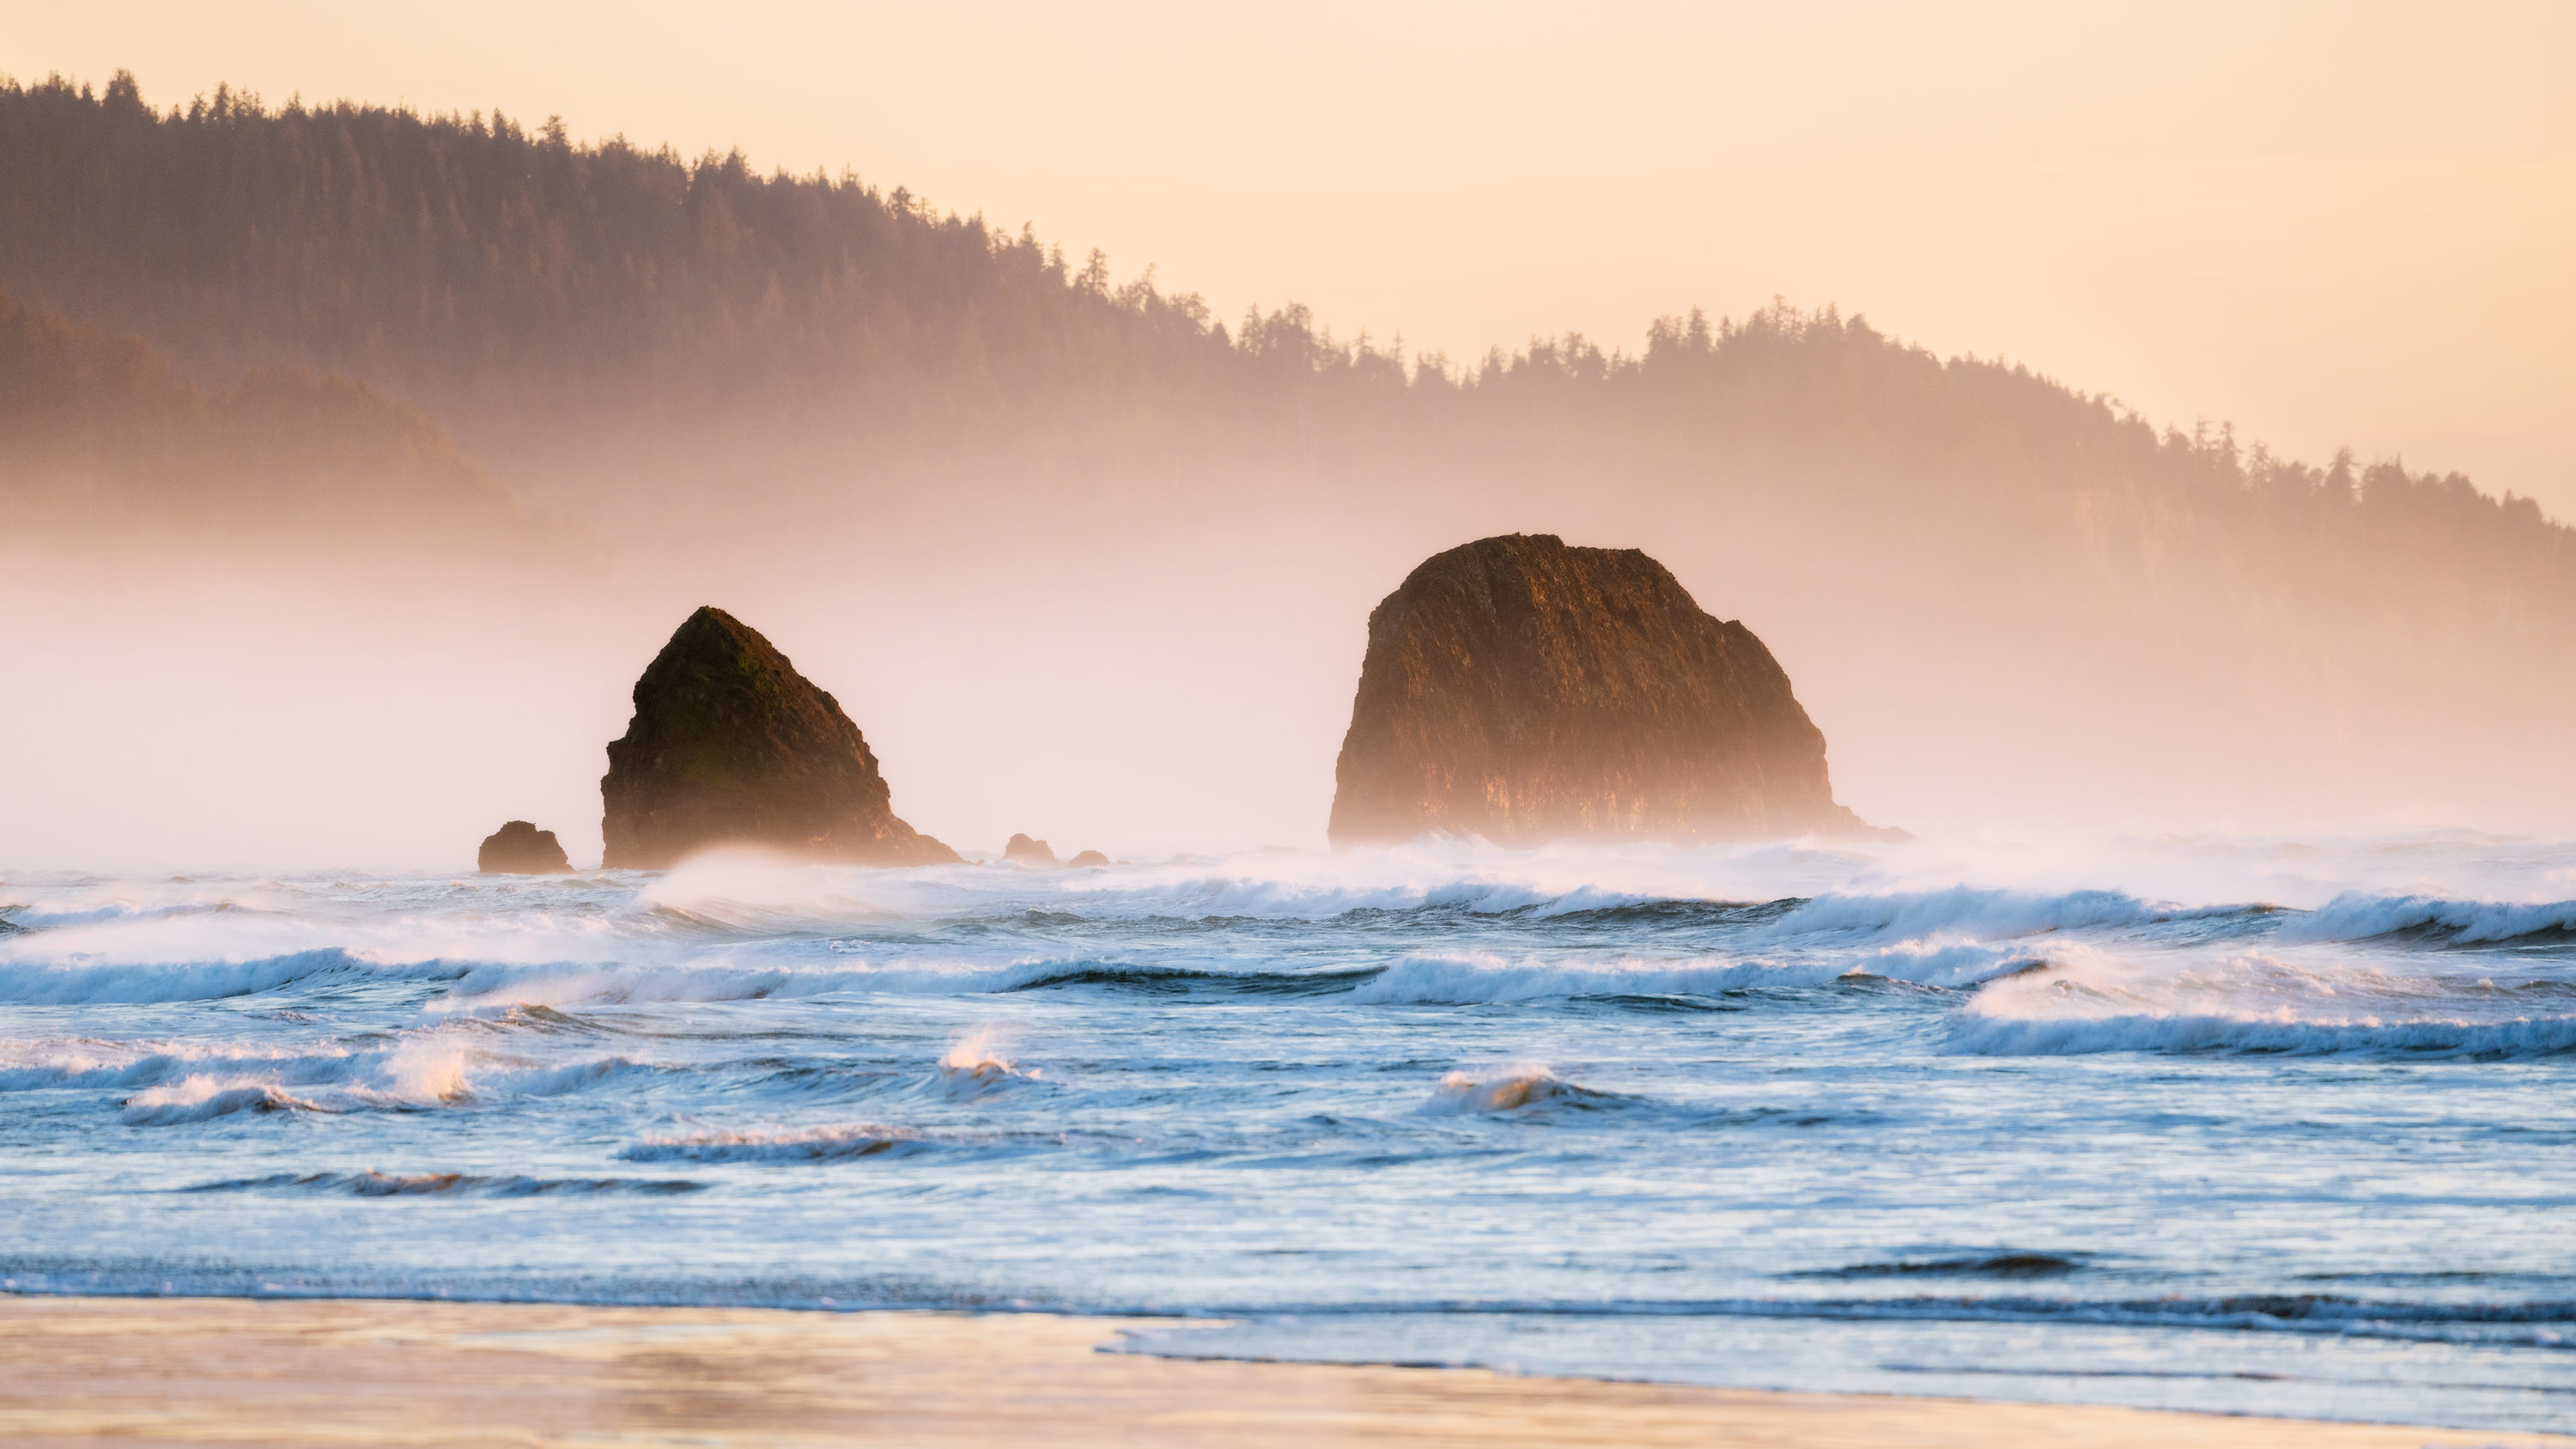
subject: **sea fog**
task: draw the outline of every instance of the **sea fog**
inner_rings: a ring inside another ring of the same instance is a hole
[[[579,864],[597,863],[601,746],[622,732],[636,675],[695,607],[719,606],[771,639],[866,732],[907,822],[961,846],[1028,834],[1131,856],[1321,843],[1371,613],[1427,556],[1515,530],[1652,554],[1713,617],[1742,622],[1776,657],[1829,746],[1836,796],[1870,822],[1924,832],[2028,821],[2065,829],[2274,829],[2324,824],[2558,830],[2576,799],[2562,727],[2576,689],[2543,662],[2568,647],[2576,538],[2525,499],[2367,459],[2292,465],[2218,431],[2166,432],[2016,367],[1930,355],[1854,320],[1777,308],[1745,319],[1665,319],[1638,352],[1540,344],[1463,379],[1333,348],[1295,325],[1273,339],[1308,362],[1227,351],[1175,396],[953,402],[972,424],[878,436],[827,407],[703,397],[652,422],[572,408],[532,455],[458,417],[412,413],[400,436],[316,427],[323,461],[280,479],[266,458],[207,461],[223,438],[298,434],[264,417],[109,468],[91,458],[114,427],[65,428],[64,456],[1,457],[0,600],[15,687],[0,691],[0,757],[17,761],[0,824],[0,869],[448,869],[505,819],[556,831]],[[375,460],[361,442],[400,459],[445,456],[434,477]],[[477,465],[440,424],[498,460]]]
[[[990,864],[884,872],[721,854],[658,875],[9,875],[0,891],[0,1149],[9,1152],[0,1287],[25,1292],[328,1294],[1175,1314],[1200,1322],[1121,1340],[1140,1352],[1453,1363],[1741,1385],[2065,1399],[2521,1429],[2564,1424],[2576,1387],[2576,1293],[2561,1230],[2576,1201],[2576,841],[2444,832],[2077,837],[2001,834],[1831,845],[1242,852],[1043,872]]]

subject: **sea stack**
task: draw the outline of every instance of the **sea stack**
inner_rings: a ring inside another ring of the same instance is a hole
[[[511,820],[482,842],[478,852],[478,871],[489,874],[556,874],[573,872],[567,855],[552,831],[540,831],[529,821]]]
[[[1056,869],[1062,864],[1046,841],[1015,833],[1005,845],[1004,862],[1029,868]]]
[[[892,814],[889,788],[861,732],[830,695],[809,682],[759,633],[717,608],[701,607],[682,624],[633,687],[634,714],[625,736],[608,744],[609,769],[602,781],[606,869],[660,869],[701,848],[729,844],[757,845],[821,859],[881,865],[954,863],[956,854]]]
[[[1789,678],[1762,643],[1739,622],[1722,622],[1703,612],[1670,571],[1640,551],[1569,547],[1553,535],[1509,535],[1475,541],[1429,558],[1374,610],[1351,723],[1339,757],[1329,836],[1335,845],[1402,842],[1436,831],[1522,847],[1559,839],[1703,841],[1871,831],[1831,797],[1824,738],[1794,697]]]

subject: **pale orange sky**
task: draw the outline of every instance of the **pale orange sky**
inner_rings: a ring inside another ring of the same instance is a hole
[[[2316,459],[2343,443],[2540,497],[2564,520],[2576,507],[2576,4],[1389,5],[670,5],[25,2],[0,10],[0,67],[24,81],[57,71],[96,81],[125,66],[163,106],[226,79],[280,102],[292,93],[565,119],[576,136],[746,150],[757,165],[857,171],[1081,251],[1101,246],[1121,279],[1152,263],[1165,290],[1198,290],[1226,316],[1298,299],[1333,326],[1463,358],[1569,328],[1633,348],[1651,317],[1695,304],[1737,315],[1774,297],[1855,311],[1936,351],[2004,355],[2172,422],[2225,418],[2281,450]]]

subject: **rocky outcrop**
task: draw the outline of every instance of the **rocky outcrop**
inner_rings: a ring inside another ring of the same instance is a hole
[[[566,853],[552,831],[538,830],[530,821],[508,821],[496,832],[483,841],[478,852],[478,870],[482,873],[519,874],[548,874],[571,873],[572,869]]]
[[[1014,834],[1006,844],[1003,858],[1005,862],[1029,868],[1056,869],[1062,864],[1046,841],[1033,839],[1025,834]]]
[[[919,833],[891,812],[890,791],[862,734],[831,696],[808,681],[759,633],[720,610],[703,606],[681,625],[633,687],[635,712],[625,735],[608,745],[609,769],[602,781],[606,869],[659,869],[698,849],[725,844],[757,845],[821,859],[883,865],[950,863],[959,859],[944,844]]]
[[[1788,676],[1750,630],[1705,614],[1669,571],[1640,551],[1568,547],[1552,535],[1484,538],[1426,560],[1373,613],[1352,719],[1339,758],[1329,834],[1335,844],[1393,843],[1440,831],[1518,846],[1566,838],[1698,841],[1869,831],[1831,796],[1824,738],[1795,699]]]
[[[1109,857],[1097,850],[1084,850],[1072,858],[1067,864],[1068,868],[1085,868],[1106,867],[1112,863]]]

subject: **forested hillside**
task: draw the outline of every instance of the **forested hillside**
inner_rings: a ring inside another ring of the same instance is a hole
[[[515,489],[588,518],[646,578],[778,590],[782,605],[892,618],[960,658],[998,630],[1029,650],[1022,683],[1080,655],[1126,681],[1098,710],[1199,711],[1237,743],[1275,729],[1265,762],[1316,757],[1317,815],[1365,609],[1422,556],[1479,534],[1518,528],[1656,552],[1722,617],[1742,617],[1775,646],[1825,729],[1862,813],[1899,820],[1934,787],[2002,809],[2141,808],[2173,798],[2313,814],[2359,790],[2436,811],[2576,798],[2557,740],[2576,691],[2543,663],[2576,648],[2576,536],[2530,503],[2386,460],[2294,463],[2207,426],[2179,432],[2014,365],[1932,355],[1831,310],[1666,318],[1631,352],[1569,336],[1457,365],[1336,339],[1295,305],[1233,321],[1052,247],[851,177],[760,175],[738,154],[689,160],[619,141],[574,145],[561,127],[342,103],[277,107],[228,91],[156,111],[122,75],[99,91],[66,82],[0,86],[0,281],[25,301],[168,351],[188,385],[227,391],[209,414],[269,409],[277,389],[419,408]],[[1166,680],[1147,621],[1180,600],[1268,651],[1196,649],[1186,674]],[[942,682],[996,717],[1019,696],[979,676]],[[1084,624],[1133,591],[1124,634]],[[276,365],[352,380],[279,382]]]
[[[284,360],[369,379],[433,407],[497,424],[555,425],[576,410],[684,406],[695,413],[784,386],[796,399],[888,420],[1073,389],[1084,392],[1139,368],[1173,379],[1225,354],[1202,309],[1136,288],[1112,297],[1099,270],[1076,271],[1030,236],[1010,237],[850,179],[759,177],[737,155],[688,161],[622,143],[583,148],[496,115],[486,121],[346,104],[277,110],[225,91],[157,115],[122,74],[97,94],[59,82],[0,89],[0,256],[22,294],[106,327],[144,332],[194,367],[221,375]]]

